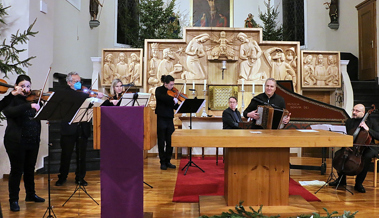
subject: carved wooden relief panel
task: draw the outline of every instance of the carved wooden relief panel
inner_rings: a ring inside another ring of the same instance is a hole
[[[303,88],[323,88],[321,89],[330,88],[337,88],[341,87],[340,59],[340,52],[320,51],[301,51],[302,61],[301,65],[302,73],[302,77],[301,79]]]
[[[125,85],[132,82],[138,87],[143,85],[142,79],[143,79],[142,75],[143,49],[116,49],[103,49],[102,54],[102,70],[100,78],[101,82],[101,86],[109,87],[114,79],[120,79]]]

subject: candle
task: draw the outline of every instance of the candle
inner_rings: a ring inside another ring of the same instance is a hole
[[[206,90],[206,80],[204,80],[204,90]]]
[[[192,85],[192,89],[195,89],[195,82],[193,81]]]
[[[184,91],[184,94],[186,94],[186,83],[184,83],[184,89],[183,87]]]
[[[252,92],[254,95],[255,91],[255,83],[252,83]]]
[[[226,60],[222,61],[222,69],[226,69],[226,61],[224,61]]]
[[[240,90],[244,91],[244,80],[242,78],[242,89]]]

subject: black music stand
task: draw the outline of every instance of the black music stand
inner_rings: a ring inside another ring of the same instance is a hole
[[[44,105],[38,112],[34,118],[34,119],[51,121],[56,120],[69,120],[75,113],[82,103],[86,96],[79,94],[79,97],[71,94],[73,92],[62,91],[56,92],[51,94],[49,98]],[[48,218],[52,217],[56,217],[56,216],[51,205],[51,195],[50,174],[51,156],[50,152],[50,148],[53,144],[49,142],[48,147],[48,200],[49,204],[47,208],[43,217],[48,213]]]
[[[183,102],[182,102],[178,109],[177,108],[176,113],[190,113],[190,129],[192,129],[192,113],[198,113],[204,105],[206,101],[204,100],[206,99],[187,99]],[[188,170],[190,166],[199,168],[202,172],[206,172],[203,170],[197,165],[192,161],[192,147],[190,147],[189,150],[189,160],[187,164],[182,168],[182,172],[185,168],[186,169],[184,174],[185,176]]]
[[[99,107],[104,101],[100,99],[96,98],[87,98],[82,104],[77,111],[69,123],[71,125],[78,125],[82,122],[90,122],[93,116],[93,107]],[[91,196],[90,196],[86,190],[85,186],[82,185],[80,180],[79,180],[75,189],[71,196],[70,196],[62,206],[66,206],[65,205],[73,196],[76,192],[81,190],[98,205],[100,204]],[[79,160],[78,167],[80,170],[81,155],[80,153],[81,149],[79,149]],[[79,192],[79,196],[80,198],[80,194]]]

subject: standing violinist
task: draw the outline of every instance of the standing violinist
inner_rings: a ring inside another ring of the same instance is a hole
[[[21,178],[24,173],[23,177],[26,194],[25,201],[44,202],[44,199],[36,195],[35,190],[34,174],[35,166],[39,150],[41,127],[40,121],[32,119],[40,108],[40,104],[29,102],[27,101],[27,97],[31,90],[31,80],[29,76],[25,75],[19,75],[16,81],[16,85],[13,91],[0,102],[0,108],[7,119],[7,125],[4,137],[4,145],[10,161],[11,169],[8,182],[10,209],[12,211],[19,211],[20,209],[18,204]]]
[[[121,80],[119,79],[114,79],[112,82],[110,89],[110,92],[112,97],[103,102],[104,103],[100,106],[119,106],[121,102],[121,100],[122,94],[124,90],[123,89],[123,84]]]
[[[69,171],[72,153],[75,146],[76,148],[76,161],[77,167],[75,173],[75,183],[80,185],[87,186],[88,184],[84,179],[86,172],[86,153],[88,142],[88,138],[91,133],[91,122],[81,122],[77,123],[69,124],[70,120],[61,120],[61,134],[60,143],[62,151],[61,156],[59,173],[58,178],[59,178],[55,184],[57,186],[62,186],[66,182]],[[66,80],[68,87],[63,91],[69,96],[75,96],[76,100],[80,100],[84,102],[89,96],[89,93],[81,92],[82,88],[81,79],[77,72],[71,72],[67,75]],[[98,98],[102,98],[104,94],[99,92],[97,95]]]
[[[156,88],[155,94],[156,98],[156,107],[155,112],[157,115],[157,126],[158,148],[161,167],[160,166],[161,170],[167,170],[168,167],[174,169],[177,167],[170,163],[173,151],[171,144],[171,136],[175,130],[173,121],[174,115],[174,109],[177,109],[179,105],[178,103],[178,99],[167,94],[168,91],[173,89],[174,85],[174,78],[170,75],[162,75],[161,78],[162,86]]]
[[[379,126],[376,120],[368,118],[366,122],[362,120],[365,114],[365,108],[363,104],[358,104],[353,107],[352,116],[353,117],[346,120],[345,124],[347,131],[354,130],[361,126],[362,130],[360,131],[368,131],[368,132],[372,138],[371,144],[374,144],[374,139],[379,140]],[[373,157],[377,156],[379,151],[378,147],[369,146],[364,149],[361,159],[363,164],[363,170],[356,176],[354,189],[359,192],[364,193],[366,192],[362,184],[366,177],[368,171],[369,165]],[[339,185],[346,185],[346,176],[339,173],[338,179],[334,181],[329,183],[330,186],[337,186],[341,178]],[[351,149],[349,148],[342,148],[336,152],[335,156],[337,156],[346,149]]]

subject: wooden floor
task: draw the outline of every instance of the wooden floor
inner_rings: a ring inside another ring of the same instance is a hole
[[[173,203],[172,199],[175,186],[176,178],[179,169],[163,171],[159,169],[159,160],[154,157],[148,157],[145,161],[144,181],[154,187],[152,189],[144,184],[144,208],[145,212],[153,212],[153,218],[164,218],[177,217],[194,218],[199,216],[199,209],[197,203]],[[327,187],[318,192],[316,196],[322,201],[310,203],[322,213],[325,206],[330,212],[335,211],[341,213],[345,210],[354,211],[359,211],[356,217],[379,217],[379,188],[373,188],[372,183],[373,173],[369,172],[364,185],[367,192],[365,194],[354,192],[353,188],[354,184],[354,177],[348,178],[348,187],[353,191],[354,195],[342,190],[336,190],[330,187]],[[67,184],[61,187],[53,186],[57,179],[57,174],[52,175],[51,180],[52,188],[51,193],[53,210],[58,218],[67,217],[100,217],[100,207],[81,191],[75,195],[63,208],[62,205],[69,197],[75,189],[74,174],[70,173]],[[4,218],[26,218],[43,217],[48,206],[48,202],[42,203],[24,203],[25,191],[21,183],[20,199],[19,203],[21,208],[21,212],[10,212],[9,207],[7,185],[7,178],[0,181],[0,201]],[[328,170],[326,175],[320,175],[320,171],[298,170],[290,170],[291,177],[297,181],[303,181],[318,180],[323,181],[327,179],[330,171],[330,164],[328,164]],[[87,173],[86,179],[88,182],[87,191],[97,202],[101,203],[100,194],[100,186],[99,171],[92,171]],[[39,196],[47,198],[47,192],[48,182],[47,175],[36,175],[36,191]],[[312,158],[291,158],[291,164],[320,165],[320,159]],[[305,187],[314,194],[318,187]],[[179,160],[172,160],[173,164],[179,165]],[[189,170],[196,170],[194,167]]]

